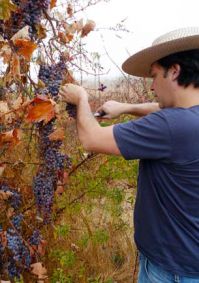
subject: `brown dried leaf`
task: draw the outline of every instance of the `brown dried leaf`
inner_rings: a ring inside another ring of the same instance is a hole
[[[82,29],[81,33],[81,37],[83,37],[87,36],[90,32],[94,30],[96,25],[94,21],[90,20],[89,19]]]
[[[47,271],[46,269],[41,262],[38,262],[31,265],[32,270],[32,274],[36,275],[37,277],[38,275],[38,279],[43,279],[47,278]]]
[[[24,27],[15,34],[13,36],[11,39],[13,42],[18,39],[25,39],[30,40],[29,33],[29,26],[26,26]]]
[[[54,8],[56,6],[57,0],[51,0],[50,5],[50,9]]]
[[[4,201],[9,199],[13,194],[12,192],[8,192],[0,191],[0,200],[4,200]]]
[[[54,131],[54,132],[49,135],[49,138],[51,141],[56,140],[63,140],[65,137],[65,133],[63,128],[60,128]]]
[[[45,26],[41,24],[40,24],[36,26],[37,30],[37,35],[39,39],[43,39],[46,38],[47,34],[47,31]]]
[[[36,122],[45,121],[43,122],[48,123],[51,119],[55,117],[55,103],[51,100],[43,96],[37,96],[28,106],[27,111],[27,115],[26,120],[31,123]]]
[[[6,214],[8,218],[10,218],[15,214],[14,209],[15,208],[10,208],[8,209]]]
[[[0,178],[2,176],[4,171],[6,167],[6,164],[1,164],[0,167]]]
[[[12,53],[10,46],[6,43],[5,43],[1,46],[0,55],[3,59],[3,63],[6,64],[10,62]]]
[[[6,231],[2,231],[1,233],[0,231],[0,236],[1,242],[4,248],[7,246],[7,236]]]
[[[63,186],[62,185],[58,185],[56,191],[54,192],[58,195],[62,195],[64,191],[65,191]]]
[[[42,256],[44,256],[46,252],[47,242],[48,241],[42,240],[41,240],[38,246],[38,253]]]
[[[26,60],[30,61],[32,54],[37,47],[37,44],[33,42],[26,39],[16,39],[14,42],[15,47],[17,48],[17,52],[18,54],[23,56]]]
[[[70,17],[74,16],[73,15],[73,8],[71,4],[69,3],[67,7],[67,13],[69,16]]]
[[[6,144],[9,144],[9,147],[12,147],[20,142],[21,136],[21,130],[19,129],[13,129],[15,130],[11,130],[7,132],[3,133],[0,134],[0,147]]]
[[[21,76],[20,69],[20,64],[19,55],[18,57],[16,53],[15,52],[12,56],[10,63],[10,69],[9,73],[5,76],[5,82],[9,82],[9,83],[13,80],[20,80]]]

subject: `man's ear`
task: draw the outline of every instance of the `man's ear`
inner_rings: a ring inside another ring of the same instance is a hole
[[[178,78],[180,74],[181,68],[179,64],[174,64],[170,69],[170,71],[171,77],[173,81],[177,80],[177,78]]]

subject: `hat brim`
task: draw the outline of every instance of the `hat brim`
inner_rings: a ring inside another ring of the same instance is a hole
[[[171,54],[172,54],[183,51],[195,49],[199,49],[199,35],[192,35],[194,36],[190,36],[173,40],[168,41],[145,49],[129,57],[122,65],[122,69],[127,73],[134,76],[143,77],[151,77],[150,71],[151,67],[152,64],[158,60]]]

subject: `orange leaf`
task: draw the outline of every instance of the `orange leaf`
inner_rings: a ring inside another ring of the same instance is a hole
[[[49,138],[51,141],[56,140],[63,140],[65,137],[64,129],[62,128],[55,130],[54,132],[49,135]]]
[[[14,42],[14,44],[17,48],[17,52],[18,54],[23,56],[26,60],[30,61],[32,54],[37,47],[37,46],[38,45],[33,42],[26,39],[16,39]]]
[[[34,122],[38,122],[43,121],[46,123],[48,123],[51,119],[55,117],[55,104],[52,100],[48,99],[45,97],[41,96],[37,96],[29,105],[27,110],[28,112],[26,119],[27,121],[31,123]]]
[[[50,9],[54,8],[56,5],[57,0],[51,0],[50,7]]]
[[[58,35],[58,36],[60,40],[60,42],[61,42],[65,44],[67,43],[67,39],[65,34],[63,32],[59,32]]]
[[[4,146],[2,145],[9,144],[10,146],[10,147],[15,145],[19,143],[20,139],[21,132],[20,129],[16,129],[3,133],[0,134],[0,146]]]
[[[71,42],[73,39],[74,35],[71,33],[67,33],[66,36],[67,39],[67,43]]]

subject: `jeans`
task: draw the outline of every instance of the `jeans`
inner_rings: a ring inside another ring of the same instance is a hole
[[[190,277],[180,276],[176,274],[173,274],[165,270],[148,260],[145,256],[141,254],[140,257],[139,266],[138,283],[199,283],[199,277],[195,277],[195,278]]]

